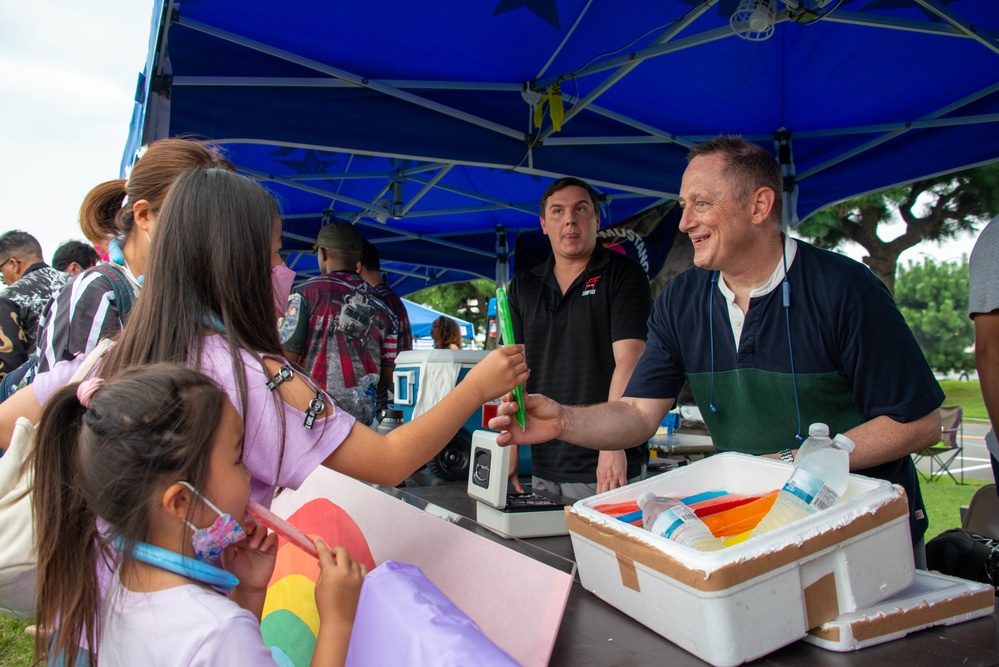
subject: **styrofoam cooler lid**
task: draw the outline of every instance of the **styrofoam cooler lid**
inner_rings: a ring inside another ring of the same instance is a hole
[[[829,650],[847,652],[895,640],[913,632],[933,626],[950,625],[993,614],[995,596],[994,589],[989,585],[937,573],[917,570],[912,585],[872,606],[842,615],[811,630],[804,641]]]

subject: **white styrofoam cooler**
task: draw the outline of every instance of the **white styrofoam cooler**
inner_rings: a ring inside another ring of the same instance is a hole
[[[847,612],[866,607],[909,586],[915,577],[904,490],[885,481],[852,475],[843,497],[829,509],[717,552],[701,552],[666,539],[592,509],[596,505],[634,500],[646,490],[665,496],[682,497],[720,488],[732,493],[755,494],[780,488],[793,470],[790,465],[770,459],[725,452],[644,481],[581,500],[565,511],[582,586],[679,646],[718,667],[730,667],[760,657],[805,636],[808,630]]]
[[[832,651],[848,652],[898,639],[912,632],[934,626],[955,624],[993,614],[995,593],[991,585],[965,580],[935,572],[917,571],[912,585],[872,606],[842,615],[810,630],[804,641]]]

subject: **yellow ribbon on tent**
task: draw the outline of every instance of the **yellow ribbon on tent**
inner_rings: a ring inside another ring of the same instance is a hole
[[[549,113],[552,123],[553,131],[558,132],[561,130],[562,124],[564,117],[564,107],[560,84],[555,82],[539,100],[535,106],[534,113],[534,127],[541,129],[544,112],[544,106],[547,100],[549,108]]]

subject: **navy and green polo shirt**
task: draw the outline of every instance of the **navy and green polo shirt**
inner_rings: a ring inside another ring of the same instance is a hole
[[[790,308],[784,311],[781,288],[751,299],[737,350],[724,297],[712,281],[714,273],[695,267],[676,277],[657,298],[650,318],[648,343],[624,395],[639,398],[676,398],[685,380],[689,383],[717,450],[761,454],[797,447],[798,420],[795,405],[795,383],[803,432],[814,422],[828,423],[831,433],[841,433],[882,414],[902,424],[914,421],[939,408],[945,397],[909,328],[884,284],[862,263],[800,242],[787,276],[790,286]],[[908,495],[913,541],[922,536],[927,523],[914,465],[909,456],[856,472],[902,485]]]

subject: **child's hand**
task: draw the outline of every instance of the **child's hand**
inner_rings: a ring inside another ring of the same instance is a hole
[[[527,381],[529,374],[523,345],[505,345],[492,351],[483,359],[474,365],[461,384],[469,383],[481,393],[483,397],[480,402],[484,403],[499,397],[510,391],[516,386],[523,384]]]
[[[351,558],[344,547],[338,546],[331,551],[327,544],[321,539],[316,539],[315,543],[319,555],[320,575],[315,588],[316,603],[322,625],[331,624],[350,629],[353,623],[363,580],[367,572],[366,566]]]
[[[244,529],[247,535],[247,539],[237,543],[223,553],[223,563],[226,569],[236,576],[240,581],[240,588],[246,592],[265,591],[274,569],[278,547],[278,536],[248,517]]]

